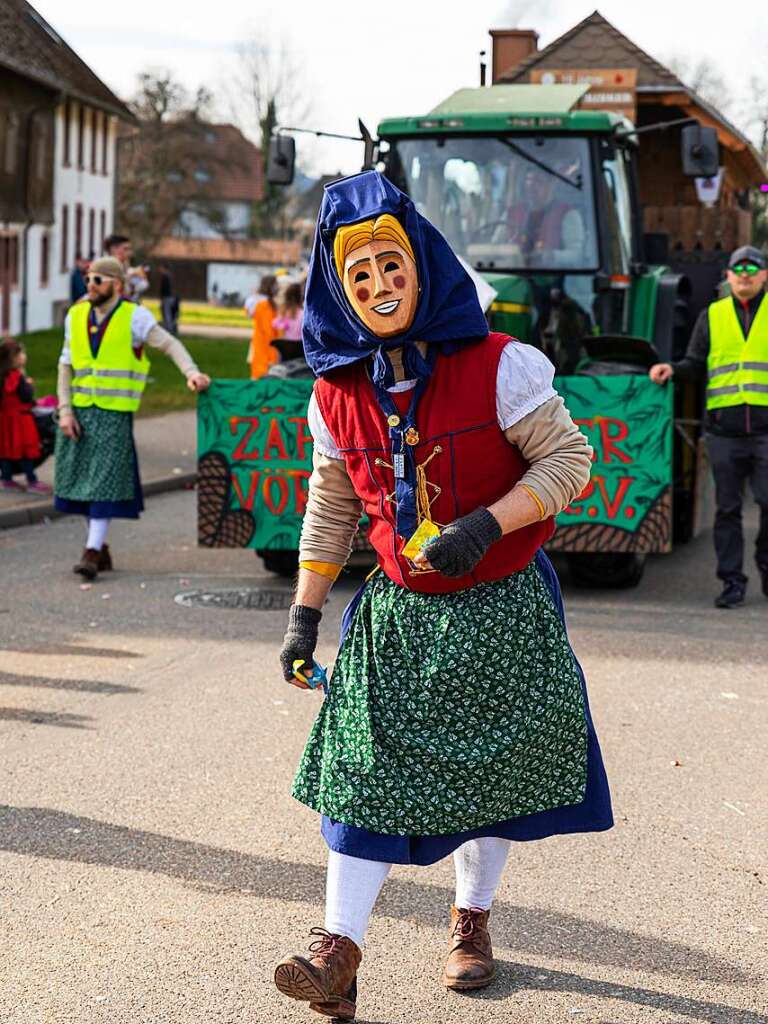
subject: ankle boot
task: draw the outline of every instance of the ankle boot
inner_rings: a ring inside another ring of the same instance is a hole
[[[97,567],[99,572],[114,570],[109,547],[105,542],[99,553],[98,565]]]
[[[94,580],[98,573],[100,552],[94,549],[84,548],[80,561],[73,567],[73,572],[82,576],[89,580]]]
[[[310,1009],[320,1014],[345,1020],[351,1020],[355,1017],[357,991],[356,976],[362,957],[361,949],[349,938],[328,932],[320,928],[312,928],[309,934],[318,938],[309,945],[310,959],[300,956],[287,957],[277,965],[274,975],[275,984],[280,992],[293,999],[310,1002]]]
[[[449,951],[442,982],[449,988],[456,990],[470,990],[485,987],[493,980],[495,973],[491,940],[487,925],[490,911],[486,911],[475,908],[464,909],[451,906],[451,927]]]

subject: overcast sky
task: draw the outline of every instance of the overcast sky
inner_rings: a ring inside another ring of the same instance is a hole
[[[69,0],[36,0],[37,9],[96,72],[123,99],[133,94],[137,74],[144,69],[169,69],[191,89],[203,84],[218,94],[232,72],[237,44],[256,34],[286,47],[313,106],[306,126],[354,135],[360,116],[374,133],[381,117],[425,113],[457,88],[478,85],[478,51],[490,48],[489,28],[522,27],[539,31],[541,48],[593,11],[593,4],[567,0],[511,1],[485,0],[448,4],[443,0],[391,0],[374,4],[356,4],[334,0],[289,0],[266,5],[262,0],[219,0],[205,5],[184,0],[133,0],[120,4],[76,4]],[[616,0],[602,0],[599,11],[620,30],[662,62],[676,54],[692,62],[708,55],[719,67],[734,101],[731,113],[737,122],[748,99],[750,76],[763,75],[768,44],[768,16],[733,7],[739,21],[729,25],[727,7],[690,0],[648,0],[632,5]],[[314,172],[354,171],[360,166],[361,144],[297,137],[303,159]]]

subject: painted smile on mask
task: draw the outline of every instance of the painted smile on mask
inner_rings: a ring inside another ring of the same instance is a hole
[[[388,338],[406,331],[413,322],[418,296],[418,280],[416,266],[410,255],[398,244],[388,240],[374,240],[351,251],[345,259],[343,281],[344,291],[354,311],[365,325],[379,337]]]

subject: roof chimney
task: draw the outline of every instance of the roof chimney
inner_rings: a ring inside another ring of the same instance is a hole
[[[492,84],[496,84],[503,74],[511,70],[531,54],[538,50],[538,33],[530,29],[510,29],[498,30],[489,30],[493,41],[492,46]]]

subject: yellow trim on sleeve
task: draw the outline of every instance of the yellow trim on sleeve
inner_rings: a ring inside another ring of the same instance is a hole
[[[305,561],[300,561],[300,567],[316,573],[330,579],[335,582],[344,566],[334,563],[307,560]]]
[[[525,490],[535,503],[539,510],[540,516],[540,520],[543,520],[546,516],[546,509],[540,498],[534,490],[529,485],[521,484],[520,486]]]

